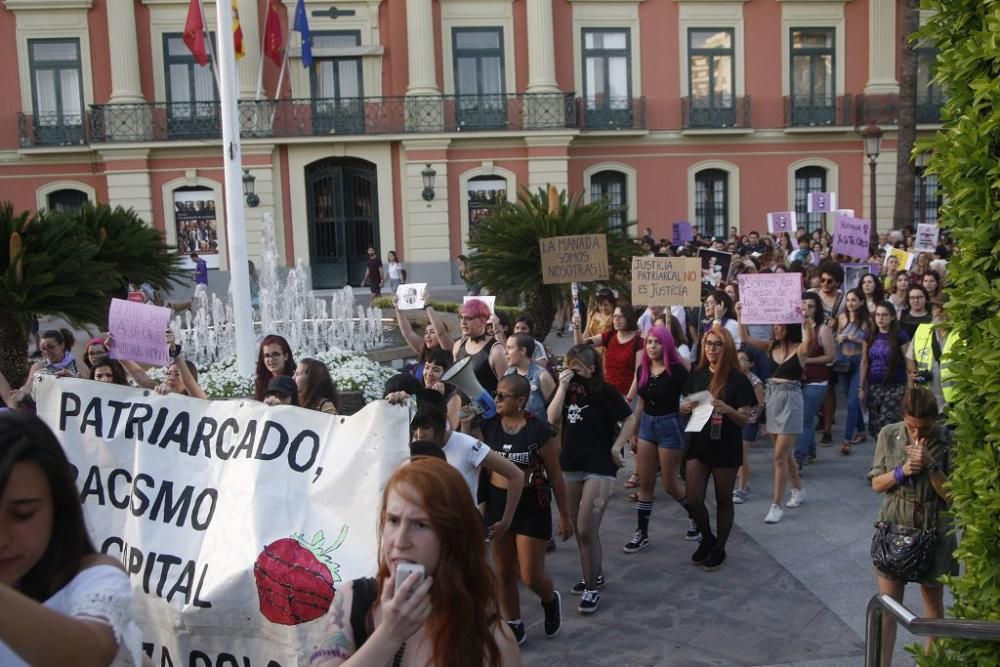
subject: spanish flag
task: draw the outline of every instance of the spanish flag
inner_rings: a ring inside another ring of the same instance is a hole
[[[243,43],[243,34],[240,24],[238,7],[237,6],[237,0],[232,0],[233,23],[234,43],[234,47],[236,58],[239,59],[246,55]]]

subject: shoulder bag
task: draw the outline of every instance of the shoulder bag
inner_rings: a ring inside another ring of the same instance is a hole
[[[928,514],[923,511],[924,507],[923,503],[912,500],[923,517],[924,528],[917,528],[880,520],[875,523],[870,553],[876,569],[904,582],[919,582],[925,580],[933,567],[937,535],[935,530],[926,528]],[[929,516],[936,517],[937,502],[934,502],[934,512]]]

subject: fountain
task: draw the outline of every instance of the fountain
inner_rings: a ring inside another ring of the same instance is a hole
[[[254,316],[254,336],[259,341],[266,335],[276,334],[285,337],[291,347],[298,355],[309,356],[332,350],[363,352],[383,346],[386,328],[383,324],[381,309],[355,304],[352,287],[346,286],[329,297],[317,297],[312,294],[310,270],[300,257],[283,281],[279,277],[273,215],[265,214],[262,229],[262,259],[259,274],[259,304]],[[215,363],[229,357],[235,348],[235,336],[232,297],[231,292],[225,300],[209,293],[200,284],[195,290],[191,310],[174,317],[172,327],[187,356],[199,366]]]

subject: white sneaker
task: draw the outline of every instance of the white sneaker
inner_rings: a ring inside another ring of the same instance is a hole
[[[783,517],[783,511],[778,504],[772,504],[765,518],[765,523],[773,524],[779,522]]]
[[[800,506],[806,497],[806,491],[803,489],[796,489],[792,488],[790,497],[784,505],[788,508],[795,508]]]

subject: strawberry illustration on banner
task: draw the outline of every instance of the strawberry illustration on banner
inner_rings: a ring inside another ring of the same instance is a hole
[[[783,212],[773,212],[767,214],[768,232],[773,233],[793,232],[796,227],[796,215],[795,211],[785,211]]]
[[[329,610],[335,595],[335,584],[341,581],[338,564],[332,562],[330,553],[339,548],[346,538],[349,528],[345,525],[332,544],[326,546],[324,533],[320,530],[309,540],[301,533],[296,533],[292,537],[279,539],[265,546],[255,562],[254,573],[258,594],[261,614],[271,622],[282,625],[296,625],[320,618]]]

